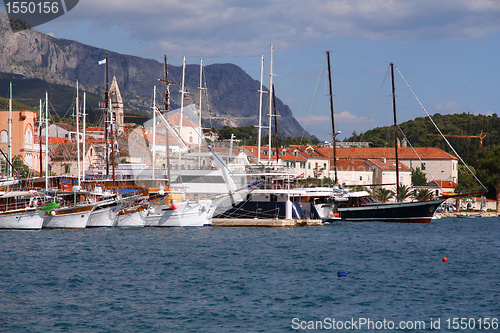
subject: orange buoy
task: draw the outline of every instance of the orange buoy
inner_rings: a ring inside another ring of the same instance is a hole
[[[448,261],[447,257],[443,257],[442,260],[442,262],[447,262]]]

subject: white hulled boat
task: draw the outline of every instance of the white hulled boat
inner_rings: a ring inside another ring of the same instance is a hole
[[[151,205],[149,208],[147,213],[145,226],[152,227],[177,227],[196,226],[194,227],[210,226],[212,222],[212,217],[215,210],[216,206],[212,204],[212,200],[196,200],[192,201],[188,200],[181,203]]]
[[[42,228],[85,228],[87,224],[89,218],[96,204],[86,204],[84,205],[80,205],[67,207],[57,208],[45,213]]]
[[[87,223],[87,227],[110,227],[114,226],[116,219],[116,215],[119,209],[119,205],[116,199],[108,199],[97,202],[89,218]]]
[[[53,202],[52,207],[47,206],[42,228],[86,228],[88,220],[95,207],[95,203],[87,203],[83,200],[84,196],[88,195],[88,192],[80,192],[58,191],[56,194],[57,202]]]
[[[139,197],[136,201],[132,200],[128,200],[128,202],[124,202],[120,207],[116,215],[115,225],[113,226],[120,227],[143,227],[145,226],[147,211],[147,203],[145,203],[147,197]]]
[[[38,198],[39,196],[37,192],[29,191],[12,191],[0,195],[0,229],[41,229],[42,227],[44,211],[38,206]]]

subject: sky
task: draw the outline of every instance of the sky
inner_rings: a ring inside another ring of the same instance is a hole
[[[290,107],[295,117],[308,132],[322,140],[331,140],[332,135],[326,61],[326,50],[330,51],[334,95],[335,131],[342,131],[336,138],[343,139],[379,126],[391,125],[393,121],[389,65],[393,61],[396,67],[396,86],[398,123],[426,115],[400,76],[400,72],[429,115],[463,113],[489,115],[500,112],[500,0],[226,0],[150,0],[146,1],[116,0],[81,0],[72,10],[57,19],[36,27],[40,32],[121,53],[162,61],[165,53],[170,64],[180,66],[184,55],[188,64],[199,64],[201,57],[205,65],[216,63],[232,63],[238,65],[256,80],[260,80],[261,55],[265,55],[264,85],[269,86],[270,58],[270,44],[274,46],[273,63],[274,82],[277,97]],[[258,122],[258,110],[256,110],[256,126]]]

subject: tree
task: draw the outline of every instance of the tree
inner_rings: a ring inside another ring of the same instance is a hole
[[[21,156],[15,156],[12,162],[14,169],[14,173],[16,173],[22,178],[28,178],[30,175],[30,169],[24,162]]]
[[[419,201],[427,201],[431,199],[432,197],[432,192],[430,189],[426,189],[422,188],[422,189],[415,190],[413,196],[414,194],[414,198]]]
[[[399,201],[401,202],[405,201],[405,199],[411,198],[413,197],[413,193],[411,191],[411,187],[406,185],[399,185]],[[392,191],[394,197],[395,195],[396,197],[397,191]]]
[[[490,151],[484,150],[479,154],[478,170],[479,169],[478,175],[484,182],[486,186],[493,190],[492,192],[494,192],[497,204],[497,213],[500,213],[500,146],[496,146],[489,150]]]
[[[374,199],[380,202],[386,202],[390,199],[394,197],[394,193],[390,190],[383,188],[378,188],[375,192]]]
[[[413,168],[411,174],[411,178],[412,186],[426,186],[428,183],[425,173],[418,167],[414,169]]]
[[[470,191],[473,189],[478,187],[478,183],[477,181],[468,169],[463,165],[458,165],[458,185],[456,189],[455,190],[456,193],[459,193],[463,191]],[[471,169],[472,173],[476,174],[476,171],[474,167],[470,166],[469,168]]]

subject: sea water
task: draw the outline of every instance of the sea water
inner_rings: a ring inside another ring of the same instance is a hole
[[[500,307],[500,218],[470,219],[445,218],[426,224],[368,223],[336,223],[319,227],[293,228],[142,228],[131,229],[103,228],[78,230],[0,231],[0,332],[295,332],[315,329],[362,332],[396,331],[411,332],[499,331]],[[338,271],[347,271],[347,277],[338,277]]]

